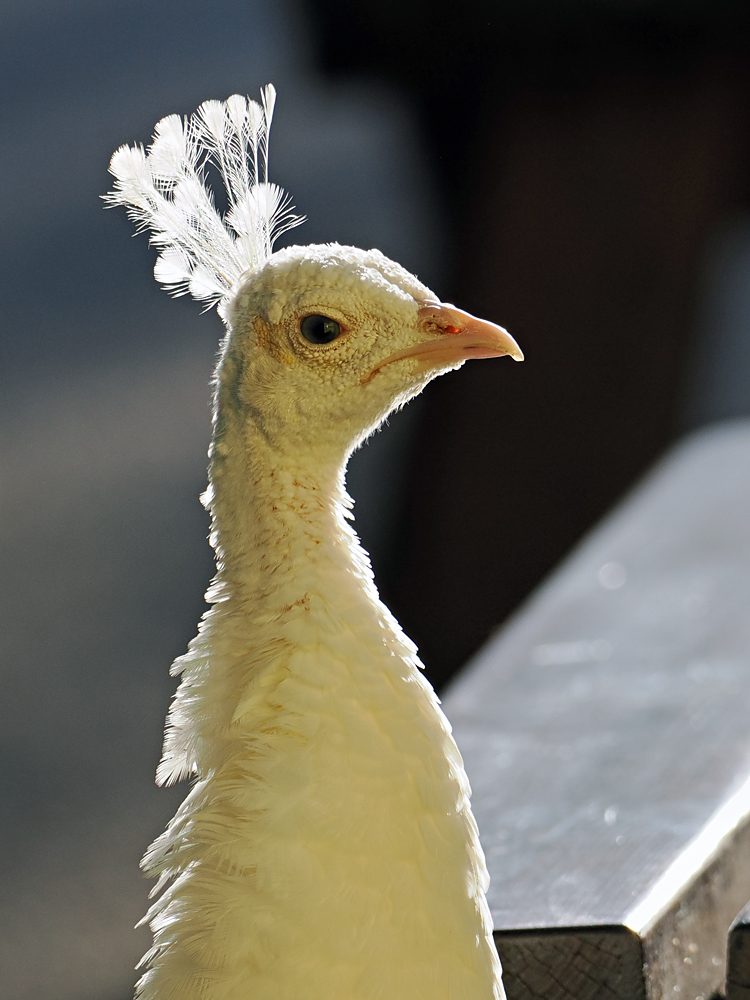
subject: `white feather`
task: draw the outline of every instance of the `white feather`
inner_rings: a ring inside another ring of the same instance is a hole
[[[305,220],[293,211],[291,200],[277,185],[268,184],[268,142],[276,92],[270,84],[261,91],[261,104],[236,94],[224,101],[205,101],[195,114],[183,120],[173,113],[158,122],[147,154],[141,146],[123,146],[113,155],[109,170],[115,178],[114,190],[104,197],[109,206],[124,205],[139,230],[151,229],[151,240],[161,251],[154,270],[156,279],[173,295],[189,294],[209,305],[219,303],[223,315],[241,275],[262,265],[271,255],[276,237]],[[217,169],[226,191],[229,208],[224,219],[217,210],[205,175],[209,163]]]

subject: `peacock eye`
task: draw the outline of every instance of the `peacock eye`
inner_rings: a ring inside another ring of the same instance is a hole
[[[339,323],[331,318],[315,314],[304,317],[301,321],[300,328],[303,337],[309,342],[315,344],[324,344],[329,343],[339,337],[342,331]]]

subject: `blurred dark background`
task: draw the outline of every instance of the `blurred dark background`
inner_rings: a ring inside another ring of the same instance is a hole
[[[171,685],[167,670],[194,632],[212,565],[200,503],[209,430],[208,383],[221,323],[188,300],[169,301],[150,277],[153,253],[120,212],[102,212],[109,154],[122,142],[148,141],[157,118],[274,81],[279,91],[271,170],[311,220],[293,239],[377,246],[415,272],[443,298],[509,327],[526,352],[526,363],[476,362],[436,383],[353,458],[350,479],[361,536],[370,549],[383,595],[419,646],[433,682],[443,685],[567,550],[680,432],[707,421],[750,413],[750,12],[747,3],[627,0],[471,0],[442,10],[424,0],[218,0],[211,6],[192,0],[4,0],[0,5],[0,287],[0,616],[0,866],[0,997],[15,1000],[126,1000],[149,934],[131,929],[147,903],[137,861],[185,790],[156,790],[152,782]]]

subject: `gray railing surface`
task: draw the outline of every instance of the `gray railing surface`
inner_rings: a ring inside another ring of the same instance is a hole
[[[736,422],[694,435],[675,449],[619,508],[595,530],[466,670],[444,699],[474,790],[473,802],[492,878],[489,897],[509,1000],[581,1000],[653,998],[704,1000],[725,989],[728,933],[733,920],[750,898],[750,422]],[[750,978],[740,965],[728,975],[731,1000],[749,1000]],[[742,955],[742,920],[732,929],[733,954]]]

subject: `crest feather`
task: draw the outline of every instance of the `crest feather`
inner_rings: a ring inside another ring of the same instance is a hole
[[[109,206],[124,205],[139,231],[151,230],[151,242],[161,250],[154,269],[155,279],[173,295],[189,294],[210,306],[219,302],[222,313],[240,276],[249,269],[261,266],[271,254],[276,237],[305,220],[294,212],[290,197],[277,185],[268,182],[268,138],[277,94],[271,84],[261,90],[261,103],[236,94],[224,101],[208,100],[189,118],[171,114],[156,124],[152,143],[146,152],[142,146],[123,146],[114,153],[108,170],[115,178],[114,189],[103,197]],[[217,209],[206,177],[209,164],[219,172],[226,192],[228,209],[223,218]]]

